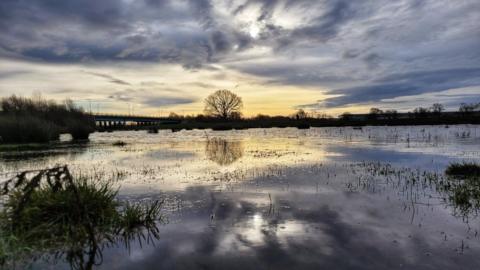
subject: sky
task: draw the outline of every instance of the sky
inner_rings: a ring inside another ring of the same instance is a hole
[[[182,114],[202,114],[204,97],[219,89],[229,89],[243,98],[245,116],[258,114],[287,115],[299,109],[337,115],[344,112],[362,113],[373,107],[406,111],[440,102],[449,110],[456,110],[462,102],[480,102],[480,1],[475,0],[275,0],[34,0],[0,0],[0,96],[41,94],[45,98],[58,100],[71,99],[88,110],[98,112],[166,115],[172,111]]]

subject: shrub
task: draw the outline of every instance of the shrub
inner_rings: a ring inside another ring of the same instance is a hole
[[[94,129],[90,124],[88,121],[72,120],[70,120],[67,124],[66,130],[65,131],[70,134],[74,140],[88,140],[89,136],[94,130]]]
[[[0,142],[11,143],[25,143],[30,142],[39,143],[43,143],[59,139],[60,132],[59,128],[55,124],[33,116],[2,115],[4,116],[0,116],[0,135],[1,139]]]
[[[75,140],[86,140],[94,130],[94,122],[89,115],[85,114],[82,109],[75,106],[72,101],[68,100],[61,104],[39,98],[35,99],[13,96],[0,100],[0,134],[3,142],[12,143],[46,142],[58,139],[61,132],[65,132],[70,133]]]

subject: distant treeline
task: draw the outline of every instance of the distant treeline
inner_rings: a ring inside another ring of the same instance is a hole
[[[35,143],[47,142],[59,139],[60,134],[65,133],[70,133],[74,139],[79,140],[88,139],[90,133],[94,131],[94,120],[80,108],[74,105],[72,101],[68,100],[60,104],[54,101],[44,99],[40,97],[30,98],[15,96],[1,99],[0,106],[0,142],[7,143],[26,143],[37,142]]]
[[[270,116],[260,114],[254,117],[244,118],[239,115],[227,119],[200,114],[196,115],[184,116],[173,113],[169,115],[169,119],[176,119],[181,121],[181,124],[163,126],[158,128],[187,129],[191,129],[195,128],[199,129],[210,128],[218,130],[239,129],[251,128],[290,127],[306,128],[311,127],[346,126],[387,125],[438,125],[469,124],[480,124],[480,104],[461,104],[459,110],[454,112],[445,112],[443,105],[437,103],[428,108],[419,107],[410,112],[398,112],[395,110],[383,110],[376,108],[371,108],[370,112],[366,114],[354,114],[346,112],[338,117],[334,117],[326,114],[309,113],[301,109],[289,116]]]

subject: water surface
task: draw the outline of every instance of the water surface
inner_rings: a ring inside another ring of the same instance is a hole
[[[132,132],[94,133],[89,143],[72,145],[65,143],[40,151],[0,152],[0,171],[2,179],[7,179],[19,171],[49,167],[59,164],[68,164],[71,170],[80,173],[104,172],[122,178],[117,182],[120,197],[131,201],[165,199],[163,214],[169,222],[159,225],[161,238],[150,243],[132,242],[129,249],[122,245],[105,247],[99,269],[388,269],[477,269],[480,264],[479,222],[474,198],[469,204],[459,203],[454,187],[446,189],[443,183],[460,180],[446,178],[442,171],[453,161],[480,161],[480,126],[421,127],[312,128],[308,130],[286,129],[256,129],[233,131],[185,130],[178,132],[162,131],[158,134],[148,134],[144,131]],[[56,268],[70,269],[69,265],[61,261],[36,260],[33,269]],[[119,140],[127,143],[125,147],[113,146]]]

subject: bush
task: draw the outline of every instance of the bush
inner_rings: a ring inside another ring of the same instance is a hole
[[[61,132],[65,132],[70,133],[75,140],[86,140],[94,130],[94,122],[89,115],[85,114],[83,110],[75,106],[72,101],[67,100],[63,103],[59,104],[53,101],[49,101],[39,98],[34,99],[12,96],[11,97],[2,99],[0,103],[1,107],[0,118],[0,135],[2,139],[0,142],[15,143],[28,143],[32,142],[43,143],[58,139]]]
[[[67,127],[65,131],[70,134],[74,140],[87,140],[89,139],[89,135],[94,131],[94,128],[89,124],[91,123],[83,121],[77,120],[71,120],[67,123]]]
[[[9,143],[26,143],[30,142],[39,143],[43,143],[59,139],[60,131],[57,125],[36,117],[30,116],[2,115],[4,116],[0,116],[0,142]]]

